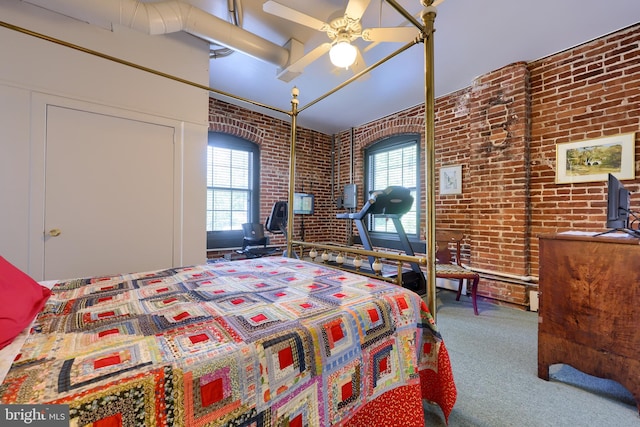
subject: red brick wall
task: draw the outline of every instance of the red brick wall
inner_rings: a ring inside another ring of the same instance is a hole
[[[527,185],[528,173],[528,71],[525,63],[518,63],[478,78],[472,87],[436,100],[436,223],[438,228],[454,228],[465,232],[466,242],[464,249],[465,262],[477,268],[520,276],[529,276],[528,199]],[[424,149],[424,106],[421,105],[354,129],[355,181],[358,185],[360,201],[362,199],[364,160],[364,150],[370,145],[384,138],[402,133],[419,133]],[[480,294],[492,298],[525,305],[525,286],[516,287],[484,278],[481,283]],[[439,168],[453,165],[462,165],[463,177],[463,195],[439,195]],[[341,170],[348,170],[351,131],[338,134],[341,142],[340,157],[343,161]],[[342,173],[339,178],[340,187],[348,182],[348,174]],[[425,236],[426,222],[423,214],[420,235]],[[425,164],[424,150],[421,151],[421,164]],[[421,178],[421,187],[425,188],[424,173]],[[425,210],[425,196],[420,209]]]
[[[258,144],[260,148],[260,181],[261,189],[260,218],[263,223],[269,215],[275,201],[288,200],[289,180],[289,158],[291,131],[291,123],[241,108],[210,97],[209,131],[221,132],[237,136]],[[335,218],[335,211],[330,210],[333,205],[330,191],[331,157],[331,136],[305,129],[298,128],[296,132],[296,192],[315,193],[315,207],[317,214],[304,217],[305,240],[312,241],[325,240],[332,230],[331,224],[327,220],[332,213]],[[294,239],[302,239],[302,215],[296,215],[294,219]],[[284,235],[270,235],[272,244],[283,244],[285,240]]]
[[[532,101],[531,128],[531,206],[533,214],[531,227],[532,243],[532,271],[538,272],[538,234],[569,230],[604,231],[606,210],[606,182],[596,182],[569,184],[555,184],[556,167],[555,156],[556,144],[640,131],[640,24],[630,28],[573,49],[530,64]],[[640,180],[623,181],[624,186],[632,191],[631,202],[633,208],[640,211]],[[636,152],[638,139],[640,133],[636,133]],[[638,166],[636,154],[636,172]]]
[[[481,281],[479,294],[497,300],[520,305],[527,305],[528,289],[535,289],[535,278],[538,274],[538,234],[573,229],[598,232],[604,228],[607,183],[555,184],[555,143],[639,131],[640,112],[640,24],[612,35],[530,64],[516,63],[479,77],[467,88],[436,100],[436,227],[462,229],[466,235],[466,263],[487,273]],[[423,132],[424,107],[418,106],[355,129],[356,182],[362,184],[362,154],[365,147],[386,136],[406,132]],[[438,195],[440,166],[463,165],[463,195]],[[623,182],[632,191],[639,191],[639,180]],[[632,195],[632,205],[640,210],[640,195]],[[339,136],[345,141],[348,132]]]
[[[467,234],[470,256],[469,265],[492,275],[509,275],[517,278],[529,276],[529,243],[528,225],[529,213],[527,184],[529,173],[528,148],[528,130],[529,104],[528,84],[529,74],[525,63],[515,63],[476,79],[470,88],[439,100],[436,104],[438,121],[436,128],[436,167],[459,164],[463,165],[463,195],[443,195],[437,197],[436,227],[462,229]],[[500,300],[521,304],[526,302],[527,287],[521,284],[517,286],[483,277],[478,294]]]
[[[606,202],[606,183],[555,184],[555,144],[638,131],[640,126],[640,24],[564,52],[530,63],[514,63],[477,78],[469,87],[436,100],[436,227],[459,229],[465,231],[464,262],[483,272],[478,294],[497,301],[524,306],[538,274],[538,235],[573,229],[597,232],[604,229]],[[309,241],[331,241],[344,244],[348,240],[346,224],[335,219],[335,198],[340,195],[344,184],[351,182],[358,184],[358,200],[362,201],[364,148],[386,137],[408,132],[420,134],[424,145],[424,106],[420,105],[361,126],[330,136],[303,129],[297,131],[297,191],[316,193],[316,214],[305,219],[305,239]],[[211,130],[228,132],[261,144],[263,195],[261,214],[266,218],[274,201],[286,199],[288,187],[288,157],[291,124],[211,99]],[[439,168],[451,165],[463,165],[463,193],[459,195],[439,195]],[[632,206],[640,210],[640,180],[624,181],[625,186],[632,191]],[[295,236],[300,237],[300,222],[296,216]],[[332,166],[332,148],[337,162]],[[332,187],[331,172],[336,178]]]

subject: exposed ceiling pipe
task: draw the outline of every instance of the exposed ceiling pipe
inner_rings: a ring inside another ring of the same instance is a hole
[[[134,0],[22,0],[28,3],[95,25],[112,30],[113,23],[152,35],[157,35],[183,31],[214,44],[222,45],[281,68],[287,68],[289,61],[289,50],[260,37],[182,1],[172,0],[150,3],[144,3]]]
[[[228,19],[234,26],[242,27],[243,17],[241,0],[227,0],[227,7],[229,16]],[[212,59],[224,58],[234,53],[235,51],[226,47],[216,47],[217,45],[213,44],[210,48],[210,52],[209,57]]]

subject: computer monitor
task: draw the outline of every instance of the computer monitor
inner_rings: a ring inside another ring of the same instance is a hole
[[[294,193],[293,206],[293,214],[299,214],[310,215],[314,213],[314,195],[310,194],[302,193]]]
[[[606,227],[610,229],[623,230],[629,229],[630,197],[630,193],[623,185],[613,174],[609,173],[608,175],[607,198],[607,216]]]

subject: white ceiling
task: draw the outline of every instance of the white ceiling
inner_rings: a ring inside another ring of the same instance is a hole
[[[517,61],[532,61],[567,49],[639,22],[640,14],[640,0],[446,0],[439,5],[435,26],[435,96],[439,97],[471,85],[474,78]],[[298,125],[331,134],[357,126],[424,102],[424,44],[417,44],[374,70],[367,79],[356,81],[298,114]],[[300,108],[336,87],[353,74],[347,70],[335,70],[326,55],[308,66],[302,75],[287,83],[276,78],[277,67],[235,51],[231,56],[210,60],[210,86],[218,90],[288,111],[291,107],[291,90],[295,85],[300,91]],[[264,0],[237,0],[242,7],[244,29],[281,46],[293,37],[305,44],[305,52],[329,40],[326,34],[263,12],[262,7]],[[326,22],[343,13],[348,0],[277,0],[282,4]],[[408,25],[403,17],[382,0],[372,0],[362,19],[363,28]],[[401,47],[403,43],[380,43],[364,52],[364,59],[369,66]],[[188,0],[190,4],[223,19],[227,19],[227,0]],[[422,8],[419,0],[398,0],[399,4],[416,17]],[[223,100],[288,120],[287,116],[214,94]],[[355,44],[362,48],[370,44],[358,39]]]

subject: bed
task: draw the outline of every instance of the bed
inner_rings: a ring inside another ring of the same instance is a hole
[[[22,337],[25,343],[17,350],[15,342],[2,350],[3,361],[15,358],[0,387],[0,404],[69,404],[72,425],[113,426],[117,425],[306,426],[343,425],[424,426],[422,399],[439,404],[446,420],[457,396],[446,347],[423,300],[415,293],[389,283],[293,258],[270,257],[212,263],[150,272],[50,282],[51,291],[35,282],[26,284],[39,295],[44,306]]]
[[[457,397],[446,347],[435,325],[434,201],[427,197],[424,226],[427,233],[428,306],[416,293],[385,281],[292,258],[268,257],[174,268],[158,271],[77,279],[38,284],[24,274],[0,262],[0,404],[68,404],[71,425],[99,427],[126,426],[383,426],[424,427],[423,400],[438,403],[446,421]],[[287,254],[293,254],[293,196],[295,192],[295,133],[297,114],[412,46],[425,42],[425,169],[430,174],[425,184],[427,195],[434,192],[433,75],[433,22],[437,13],[429,0],[420,23],[393,0],[386,1],[419,29],[419,37],[321,97],[298,109],[297,88],[292,89],[291,112],[266,106],[291,117],[292,134],[290,143]],[[204,89],[224,96],[235,97],[212,88]],[[48,36],[46,40],[77,48]],[[86,53],[105,56],[83,48]]]

